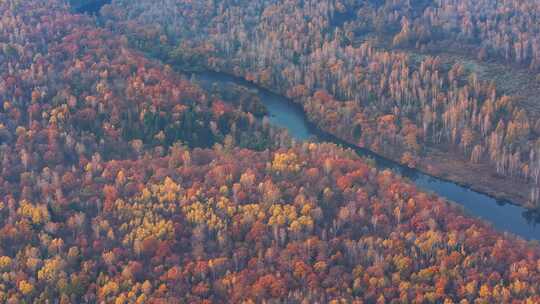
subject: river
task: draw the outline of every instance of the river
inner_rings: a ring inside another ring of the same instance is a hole
[[[192,73],[191,76],[204,87],[216,83],[221,85],[232,84],[243,86],[255,91],[268,109],[270,123],[278,127],[286,128],[291,136],[298,141],[311,140],[331,142],[355,150],[360,156],[369,157],[374,160],[378,169],[391,169],[413,182],[422,190],[435,193],[440,196],[464,206],[466,214],[480,218],[492,224],[493,227],[502,232],[506,231],[520,236],[528,240],[540,240],[540,227],[536,225],[540,220],[537,215],[521,207],[506,201],[500,201],[494,198],[449,181],[434,177],[414,169],[403,166],[393,161],[378,155],[366,149],[355,146],[319,130],[316,126],[309,122],[303,110],[300,106],[289,99],[271,92],[245,80],[227,74],[214,72]]]
[[[415,183],[420,189],[438,194],[440,196],[464,206],[465,212],[469,215],[480,218],[490,223],[501,232],[508,231],[529,240],[540,240],[540,228],[535,224],[540,223],[540,215],[506,201],[501,201],[452,182],[441,179],[401,165],[393,161],[380,156],[368,150],[347,143],[318,129],[315,125],[309,122],[303,110],[299,105],[284,97],[270,92],[242,79],[222,73],[210,72],[192,74],[200,80],[202,85],[216,83],[223,84],[232,83],[255,90],[269,111],[269,119],[272,124],[287,129],[290,135],[298,141],[313,140],[331,142],[354,150],[361,156],[369,157],[374,160],[379,169],[391,169]],[[111,0],[70,0],[74,3],[79,3],[74,9],[78,12],[97,14],[103,5],[111,2]],[[340,23],[346,21],[350,16],[346,15],[338,18]]]

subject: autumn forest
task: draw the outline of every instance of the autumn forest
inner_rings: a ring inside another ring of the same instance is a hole
[[[454,202],[393,170],[381,167],[376,160],[357,152],[363,149],[386,161],[491,199],[481,206],[484,213],[496,213],[496,199],[540,221],[540,6],[535,0],[383,0],[373,1],[338,0],[0,0],[0,303],[112,303],[116,304],[215,303],[540,303],[540,230],[526,222],[533,236],[512,233],[474,214],[468,207],[467,197]],[[284,113],[296,111],[310,131],[309,138],[296,138],[289,126],[276,123],[275,114],[261,93],[277,95],[288,102]],[[202,73],[233,76],[237,83],[200,81]]]

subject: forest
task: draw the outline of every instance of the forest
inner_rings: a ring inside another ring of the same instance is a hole
[[[532,209],[540,209],[540,131],[537,80],[540,40],[536,37],[537,17],[540,7],[533,1],[400,1],[299,1],[166,1],[162,2],[116,0],[102,11],[102,20],[112,30],[127,36],[131,46],[184,69],[207,69],[231,73],[287,96],[303,106],[311,121],[324,130],[350,142],[429,173],[459,182],[502,199],[508,199]],[[524,98],[519,90],[508,90],[510,79],[495,81],[491,75],[484,75],[483,65],[490,62],[499,62],[501,70],[511,68],[522,72],[536,90]],[[441,51],[450,48],[457,41],[461,47],[449,56]]]
[[[415,167],[436,172],[439,159],[455,160],[453,176],[481,174],[508,186],[497,190],[530,209],[539,208],[540,124],[516,96],[509,95],[461,63],[448,64],[443,57],[428,54],[450,39],[468,44],[465,56],[481,55],[480,61],[496,61],[516,68],[537,71],[535,4],[504,2],[495,8],[490,1],[423,1],[421,9],[406,1],[268,0],[134,1],[114,0],[95,16],[77,12],[67,0],[0,0],[0,289],[0,303],[157,303],[540,303],[540,243],[495,229],[492,225],[467,213],[463,207],[421,189],[391,170],[378,169],[372,161],[338,145],[312,140],[296,141],[283,129],[270,124],[265,104],[248,90],[232,86],[219,90],[208,89],[179,71],[215,70],[232,74],[286,96],[302,107],[314,125],[347,141]]]

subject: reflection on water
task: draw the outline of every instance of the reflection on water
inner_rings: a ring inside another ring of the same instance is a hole
[[[232,83],[255,90],[269,111],[269,120],[273,124],[287,129],[292,137],[298,140],[315,140],[331,142],[353,149],[360,155],[372,158],[380,169],[388,168],[411,180],[421,189],[432,192],[464,206],[466,213],[483,219],[489,222],[497,229],[501,231],[508,231],[530,240],[535,239],[540,241],[540,229],[535,224],[540,222],[540,214],[509,203],[504,201],[499,201],[485,194],[479,193],[460,185],[427,175],[417,170],[402,166],[395,162],[379,156],[371,151],[351,145],[333,136],[324,133],[317,129],[313,124],[309,123],[301,107],[284,97],[272,93],[242,79],[221,73],[205,72],[193,74],[204,86],[214,83],[226,84]]]

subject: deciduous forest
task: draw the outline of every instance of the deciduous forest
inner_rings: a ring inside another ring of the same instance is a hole
[[[493,1],[213,0],[113,1],[89,14],[75,10],[92,1],[42,0],[0,0],[0,303],[378,303],[540,303],[540,244],[500,230],[468,213],[465,207],[423,190],[395,172],[378,168],[374,161],[338,145],[313,139],[298,141],[280,126],[272,125],[264,102],[249,90],[230,85],[215,90],[186,75],[192,71],[213,71],[234,75],[286,97],[303,109],[309,121],[322,131],[406,165],[458,182],[533,210],[540,209],[540,104],[532,92],[540,86],[539,6],[533,1]],[[519,91],[507,84],[517,75],[526,75]],[[507,78],[494,76],[496,69],[505,69]]]
[[[209,69],[229,72],[286,95],[302,105],[312,121],[323,129],[337,136],[413,167],[418,167],[435,175],[449,178],[502,198],[508,198],[530,208],[539,208],[540,136],[537,80],[533,75],[527,97],[506,88],[515,81],[513,73],[498,81],[482,66],[482,62],[491,60],[532,75],[538,72],[539,37],[535,37],[536,15],[540,8],[532,1],[519,2],[511,1],[302,1],[298,0],[278,1],[129,1],[117,0],[103,10],[104,21],[112,29],[127,35],[131,45],[157,57],[187,68]],[[471,167],[482,175],[471,174]]]

